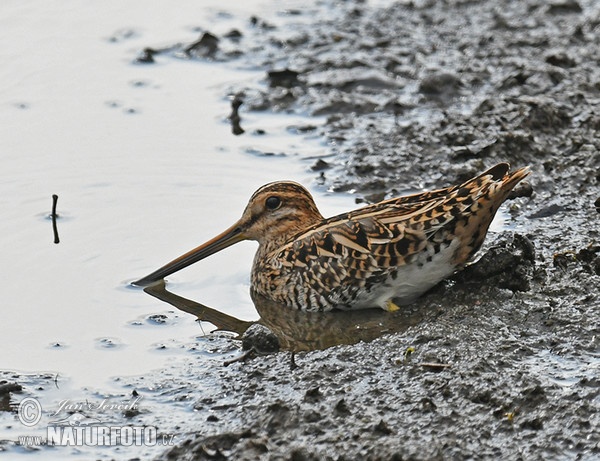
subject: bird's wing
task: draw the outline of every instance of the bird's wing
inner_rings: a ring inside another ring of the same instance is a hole
[[[427,254],[428,258],[452,244],[456,236],[454,231],[458,229],[467,234],[470,240],[458,247],[463,253],[452,256],[459,263],[465,262],[479,246],[486,232],[476,232],[469,228],[478,224],[472,218],[480,214],[480,219],[491,219],[496,209],[516,183],[529,173],[525,168],[505,176],[506,165],[500,164],[485,173],[458,186],[389,200],[328,219],[296,235],[274,252],[269,260],[278,268],[280,276],[288,277],[297,299],[305,299],[305,303],[320,306],[345,306],[371,291],[373,287],[398,276],[398,269],[409,264],[420,254]]]
[[[483,195],[487,194],[491,185],[501,186],[508,164],[500,164],[460,185],[391,199],[330,218],[294,236],[289,242],[278,249],[278,259],[299,267],[308,265],[330,263],[351,268],[356,262],[369,260],[371,268],[401,266],[426,246],[428,241],[443,238],[438,232],[458,219],[467,218],[470,210]]]
[[[351,269],[372,271],[380,267],[389,267],[403,264],[406,258],[422,249],[427,238],[422,226],[414,218],[436,204],[435,200],[427,204],[419,203],[408,205],[398,205],[390,203],[385,206],[371,207],[368,211],[364,209],[332,218],[296,236],[287,244],[279,248],[277,259],[287,264],[299,267],[318,265],[325,266],[333,264],[337,267]]]

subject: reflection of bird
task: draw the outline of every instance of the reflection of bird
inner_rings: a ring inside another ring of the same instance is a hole
[[[374,309],[347,311],[334,310],[330,312],[308,312],[289,309],[282,315],[282,311],[285,307],[256,293],[252,293],[252,300],[260,317],[259,321],[253,322],[241,320],[202,304],[167,291],[165,284],[161,281],[146,287],[145,292],[183,311],[196,316],[199,320],[211,323],[220,331],[229,331],[237,334],[239,339],[245,335],[248,329],[256,323],[265,327],[276,337],[278,345],[274,347],[268,335],[263,331],[249,342],[256,352],[256,347],[268,344],[272,353],[278,347],[284,350],[297,351],[307,351],[326,348],[341,344],[353,344],[363,341],[368,342],[384,334],[402,331],[420,322],[431,311],[408,307],[400,311],[392,313]]]
[[[425,311],[409,307],[396,312],[386,312],[379,309],[369,309],[345,311],[335,310],[328,312],[309,312],[290,309],[282,316],[282,306],[260,295],[253,293],[252,299],[260,318],[258,323],[265,326],[277,337],[281,350],[302,351],[320,350],[340,344],[354,344],[361,341],[368,342],[385,334],[404,331],[412,325],[418,324],[425,317]]]
[[[296,309],[312,311],[376,307],[394,311],[399,307],[394,303],[405,304],[414,301],[417,297],[464,265],[481,246],[494,215],[515,185],[530,173],[527,167],[508,174],[509,165],[502,162],[478,176],[457,186],[391,199],[327,219],[320,214],[309,192],[299,184],[287,181],[270,183],[258,189],[251,198],[240,220],[221,234],[134,283],[138,285],[147,285],[242,240],[258,240],[259,246],[254,261],[251,277],[252,289],[260,295]]]

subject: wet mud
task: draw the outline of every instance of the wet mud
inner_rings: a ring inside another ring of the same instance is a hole
[[[489,234],[473,265],[443,282],[397,316],[381,311],[359,314],[339,313],[317,319],[304,313],[286,312],[255,299],[262,320],[243,322],[159,289],[150,294],[239,335],[239,360],[214,362],[214,368],[189,364],[176,379],[154,375],[130,384],[163,390],[176,401],[193,400],[193,418],[206,424],[189,434],[181,420],[183,441],[158,457],[163,460],[277,460],[594,459],[600,457],[600,268],[599,207],[600,187],[600,73],[598,65],[600,10],[593,0],[491,1],[402,1],[385,8],[359,2],[323,2],[289,15],[314,17],[281,30],[252,17],[253,35],[238,30],[220,38],[205,31],[197,41],[160,50],[146,47],[137,60],[150,65],[161,53],[186,59],[245,60],[266,69],[262,88],[232,88],[232,125],[235,132],[246,111],[303,112],[327,117],[320,131],[334,155],[316,160],[312,168],[319,185],[337,191],[356,191],[357,204],[460,182],[498,162],[509,161],[514,168],[530,165],[533,173],[505,204],[506,229]],[[194,391],[199,382],[214,383],[198,393]]]
[[[321,350],[289,354],[290,342],[281,325],[296,314],[262,313],[264,327],[245,337],[247,349],[262,344],[282,350],[230,364],[221,374],[223,395],[227,395],[232,406],[199,405],[196,416],[231,423],[206,427],[166,453],[160,459],[552,459],[591,459],[600,456],[600,421],[596,413],[600,402],[600,254],[596,200],[599,195],[600,165],[600,75],[597,64],[597,40],[600,33],[600,9],[592,2],[513,2],[399,2],[385,9],[358,2],[320,4],[314,21],[284,30],[264,29],[263,41],[244,51],[268,71],[263,89],[235,89],[244,94],[245,110],[305,111],[328,117],[321,131],[336,155],[316,160],[313,169],[322,186],[341,191],[356,190],[358,202],[373,202],[390,196],[459,182],[498,162],[509,161],[514,168],[530,165],[534,174],[506,201],[507,225],[503,232],[490,233],[476,263],[422,297],[410,308],[419,318],[396,330],[358,343],[327,347],[328,330],[320,330]],[[298,335],[309,339],[307,330]]]

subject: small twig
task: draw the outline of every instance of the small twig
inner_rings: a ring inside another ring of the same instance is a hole
[[[451,364],[440,363],[428,362],[420,362],[422,363],[418,363],[418,365],[423,367],[435,369],[443,369],[451,367]]]
[[[240,107],[243,103],[243,96],[237,93],[231,103],[232,111],[229,117],[232,127],[232,133],[237,136],[242,134],[246,131],[240,126],[241,118],[238,111]]]
[[[57,244],[60,242],[57,226],[57,221],[56,221],[58,216],[56,212],[58,197],[58,195],[54,194],[52,196],[53,201],[52,210],[52,211],[51,215],[52,219],[54,238],[54,243]]]
[[[57,217],[56,209],[57,207],[58,195],[54,194],[52,195],[53,203],[52,208],[52,212],[51,216],[54,218]]]
[[[294,370],[299,367],[298,366],[296,363],[295,358],[295,351],[291,351],[290,358],[290,370]]]
[[[225,360],[223,364],[225,366],[238,362],[242,362],[244,361],[255,352],[254,351],[253,348],[249,350],[242,353],[242,354],[231,359]]]

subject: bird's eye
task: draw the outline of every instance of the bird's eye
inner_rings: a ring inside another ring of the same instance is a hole
[[[279,197],[275,196],[271,196],[267,198],[265,204],[268,210],[274,210],[280,207],[281,203],[281,199]]]

